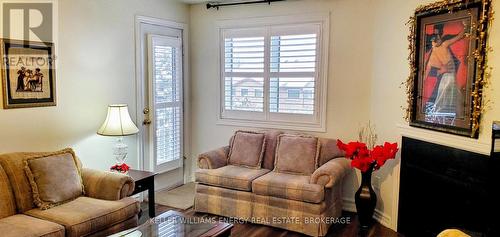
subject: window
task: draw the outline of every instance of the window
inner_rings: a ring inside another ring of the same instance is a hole
[[[255,97],[260,98],[258,97],[263,97],[263,90],[261,89],[255,89]]]
[[[304,89],[303,92],[303,98],[306,99],[313,99],[314,97],[314,91],[311,89]]]
[[[290,98],[291,99],[300,99],[300,95],[301,91],[300,89],[289,89],[287,90],[288,96],[285,98],[284,99],[291,102]],[[304,113],[307,111],[303,110],[300,110],[300,112]]]
[[[241,96],[244,97],[248,97],[248,89],[241,89]]]
[[[221,107],[219,121],[225,124],[297,129],[319,131],[325,131],[326,74],[323,70],[323,65],[327,64],[326,55],[321,49],[327,48],[328,36],[322,33],[327,29],[327,17],[306,23],[297,22],[293,24],[289,23],[298,19],[276,19],[256,20],[260,24],[264,22],[270,23],[257,26],[237,28],[233,27],[220,27],[221,63]]]

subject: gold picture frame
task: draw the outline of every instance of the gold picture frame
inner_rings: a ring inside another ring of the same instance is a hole
[[[4,109],[55,106],[56,106],[56,75],[54,57],[54,45],[51,43],[15,40],[7,39],[0,39],[0,55],[2,60],[1,67],[3,106]]]
[[[487,47],[488,28],[492,18],[491,0],[445,0],[418,7],[408,23],[410,29],[409,42],[409,54],[410,74],[405,83],[408,107],[405,108],[405,119],[409,122],[410,126],[434,130],[452,134],[477,138],[480,122],[480,117],[484,107],[483,88],[490,76],[487,64],[487,52],[491,49]]]

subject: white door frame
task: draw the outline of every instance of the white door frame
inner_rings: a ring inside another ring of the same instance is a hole
[[[136,86],[136,119],[139,129],[138,140],[137,138],[138,152],[137,157],[138,159],[139,169],[143,170],[145,167],[143,154],[145,147],[144,141],[146,134],[144,130],[148,128],[142,125],[145,118],[143,112],[144,108],[147,103],[144,99],[144,89],[146,88],[147,78],[144,78],[145,73],[142,69],[147,68],[143,61],[141,56],[145,49],[144,47],[146,44],[142,36],[141,25],[144,24],[154,25],[182,30],[183,58],[183,103],[183,116],[184,114],[183,122],[184,126],[183,133],[183,145],[184,156],[188,158],[184,166],[184,182],[192,180],[192,163],[190,157],[190,105],[190,94],[189,90],[190,86],[189,64],[188,37],[188,28],[187,24],[177,22],[163,19],[138,15],[135,18],[135,34]]]

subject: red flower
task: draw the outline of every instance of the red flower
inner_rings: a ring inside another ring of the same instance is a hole
[[[378,169],[385,164],[386,159],[387,161],[387,156],[385,155],[385,151],[383,146],[375,146],[372,151],[371,154],[372,157],[374,161],[375,160],[377,165],[376,165],[375,169]]]
[[[352,159],[353,157],[358,155],[360,152],[362,156],[364,154],[368,151],[366,145],[366,144],[359,142],[349,142],[348,144],[344,144],[341,140],[337,140],[337,145],[339,148],[340,149],[346,152],[345,156]]]
[[[365,172],[369,170],[371,163],[372,165],[373,160],[368,156],[364,157],[360,157],[356,158],[351,161],[351,167],[354,167],[359,169],[363,172]]]
[[[126,173],[130,168],[127,164],[124,163],[120,165],[114,165],[109,169],[114,170],[115,170],[122,173]]]
[[[395,158],[395,156],[399,149],[397,143],[392,143],[385,142],[384,144],[384,148],[386,152],[386,155],[390,158]]]
[[[394,159],[396,154],[398,151],[397,143],[391,143],[385,142],[383,146],[380,145],[376,146],[371,150],[367,148],[366,144],[359,142],[350,142],[347,144],[343,143],[341,140],[337,140],[337,145],[341,151],[345,151],[345,156],[351,160],[351,166],[359,169],[363,172],[369,171],[371,164],[375,163],[376,164],[374,168],[378,169],[383,166],[388,159]]]

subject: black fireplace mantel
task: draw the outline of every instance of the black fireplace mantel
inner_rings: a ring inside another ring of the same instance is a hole
[[[500,213],[490,213],[498,210],[491,194],[492,190],[492,180],[496,179],[498,185],[499,178],[493,172],[498,166],[498,162],[489,156],[414,139],[403,136],[402,146],[398,224],[398,231],[408,237],[416,236],[420,237],[435,236],[444,229],[453,228],[461,229],[474,236],[498,236],[498,224],[493,222],[489,216],[500,214]]]

